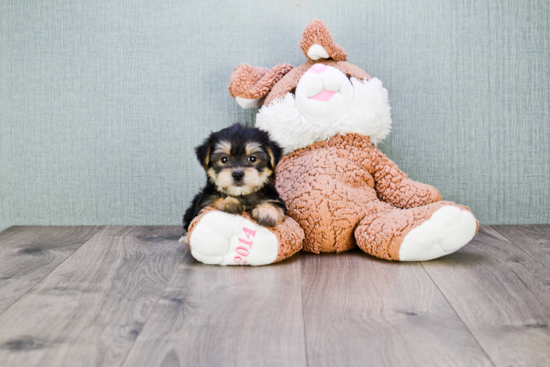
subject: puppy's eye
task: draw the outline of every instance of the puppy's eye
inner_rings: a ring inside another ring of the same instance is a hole
[[[248,160],[253,163],[254,162],[256,161],[256,157],[252,156],[248,157]]]
[[[228,162],[228,158],[226,157],[222,157],[221,160],[222,163],[227,163]]]

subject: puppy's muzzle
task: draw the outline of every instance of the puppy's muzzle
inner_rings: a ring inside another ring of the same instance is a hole
[[[232,172],[232,176],[233,178],[236,182],[240,182],[243,178],[244,176],[244,172],[241,170],[236,170]]]

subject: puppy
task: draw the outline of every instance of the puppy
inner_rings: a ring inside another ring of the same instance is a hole
[[[186,211],[183,218],[184,230],[187,231],[190,223],[200,212],[204,207],[212,207],[228,213],[237,214],[246,211],[262,226],[273,227],[284,220],[286,213],[286,207],[284,202],[279,196],[274,186],[275,168],[282,155],[282,150],[278,144],[270,139],[268,133],[256,128],[246,127],[237,123],[232,126],[212,134],[199,146],[195,148],[196,156],[207,173],[207,184],[194,198],[191,205]]]

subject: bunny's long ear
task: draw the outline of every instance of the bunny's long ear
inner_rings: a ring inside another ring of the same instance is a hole
[[[303,33],[302,38],[299,43],[299,46],[306,57],[311,61],[315,61],[321,59],[332,59],[336,61],[347,61],[347,53],[341,46],[334,43],[332,36],[324,22],[322,20],[316,19],[306,26]]]
[[[259,107],[262,103],[263,98],[271,91],[272,87],[290,71],[294,68],[288,64],[280,64],[274,67],[270,70],[266,68],[254,67],[247,64],[241,64],[235,68],[230,77],[229,92],[232,97],[244,108],[250,108]]]

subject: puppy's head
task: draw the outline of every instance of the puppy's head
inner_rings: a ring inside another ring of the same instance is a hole
[[[246,127],[238,123],[210,135],[201,146],[196,147],[196,153],[199,161],[206,171],[210,181],[216,185],[219,191],[231,196],[248,195],[258,190],[268,183],[270,179],[274,174],[275,168],[282,155],[282,150],[279,145],[269,138],[269,134],[256,128]]]

